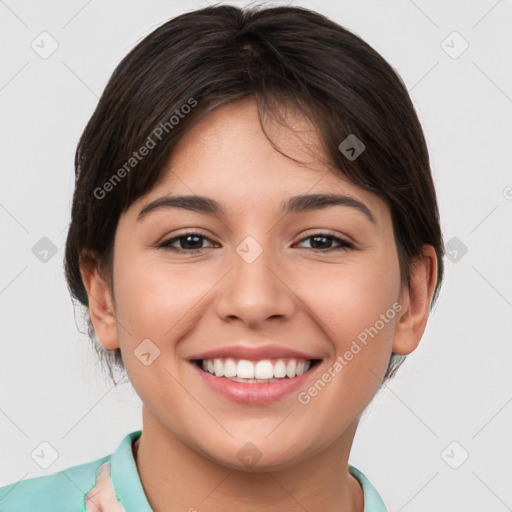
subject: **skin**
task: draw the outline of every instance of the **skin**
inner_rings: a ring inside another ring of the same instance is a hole
[[[209,113],[181,140],[168,163],[163,180],[120,217],[114,246],[113,291],[94,265],[82,265],[82,275],[90,300],[90,316],[101,344],[108,349],[121,348],[128,375],[143,404],[143,433],[134,447],[136,463],[147,498],[155,512],[182,511],[193,507],[199,511],[322,511],[326,509],[363,512],[363,490],[346,468],[359,417],[376,393],[393,352],[407,355],[417,347],[425,328],[437,274],[436,254],[428,245],[412,267],[410,288],[402,285],[389,207],[382,198],[349,182],[322,162],[321,144],[312,125],[291,110],[284,114],[295,131],[270,121],[265,125],[270,138],[287,154],[308,163],[302,166],[276,151],[261,131],[254,100],[244,99],[224,105]],[[314,354],[323,360],[303,390],[321,377],[357,336],[397,302],[402,309],[307,405],[300,404],[294,392],[275,403],[264,405],[239,404],[216,394],[197,376],[188,359],[193,354],[246,340],[247,344],[275,343]],[[293,195],[332,192],[346,194],[366,204],[377,222],[373,224],[357,208],[333,206],[304,213],[281,215],[279,203]],[[222,217],[173,208],[155,210],[138,223],[137,215],[148,202],[170,193],[206,195],[224,204],[229,215]],[[156,246],[189,230],[207,237],[196,245],[186,245],[186,240],[173,242],[175,248],[202,247],[202,252],[177,253]],[[252,236],[264,250],[250,265],[238,255],[235,248],[248,236]],[[160,356],[146,367],[133,352],[147,338],[160,349]],[[253,467],[246,466],[236,455],[247,442],[252,442],[263,456]],[[336,241],[314,246],[312,235],[325,232],[353,243],[354,249],[335,249]]]

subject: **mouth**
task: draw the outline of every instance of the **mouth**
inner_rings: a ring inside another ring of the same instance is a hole
[[[273,403],[291,396],[309,383],[314,377],[320,364],[323,360],[314,354],[277,344],[251,345],[246,342],[217,348],[191,356],[188,360],[195,374],[199,378],[198,385],[204,385],[217,396],[239,404],[252,405],[261,405]]]
[[[269,384],[293,380],[309,372],[321,362],[321,359],[287,358],[277,358],[256,360],[240,359],[226,357],[224,358],[196,359],[191,361],[203,372],[209,374],[217,378],[234,382],[246,384]]]

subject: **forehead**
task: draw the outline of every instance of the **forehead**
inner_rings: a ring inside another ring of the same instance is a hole
[[[167,194],[212,196],[229,214],[236,215],[241,207],[246,211],[281,210],[285,200],[293,196],[307,194],[344,194],[365,203],[377,219],[389,216],[388,206],[382,198],[358,186],[346,178],[327,161],[321,140],[315,127],[298,112],[285,108],[278,113],[284,117],[280,122],[267,117],[262,118],[266,134],[261,129],[256,102],[250,97],[219,106],[204,117],[183,136],[175,147],[163,170],[159,183],[147,194],[138,200],[134,206],[138,213],[148,202]],[[273,146],[272,142],[276,144],[279,151]]]

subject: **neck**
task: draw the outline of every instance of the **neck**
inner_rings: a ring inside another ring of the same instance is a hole
[[[265,510],[269,512],[305,512],[318,512],[328,510],[350,512],[363,512],[364,504],[363,492],[358,481],[348,473],[348,458],[357,423],[352,424],[336,442],[321,452],[288,468],[275,471],[244,471],[221,465],[191,449],[154,421],[145,422],[140,436],[132,447],[136,464],[145,493],[154,512],[188,511],[193,512],[237,512],[241,509],[248,512]]]

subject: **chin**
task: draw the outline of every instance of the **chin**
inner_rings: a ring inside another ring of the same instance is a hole
[[[207,446],[208,451],[203,452],[206,457],[218,464],[235,471],[255,473],[266,472],[273,472],[283,470],[293,466],[303,461],[307,456],[304,451],[299,453],[294,447],[290,447],[276,446],[262,440],[262,443],[254,442],[250,442],[238,443],[234,446],[225,447],[220,453],[211,453],[211,446]],[[234,457],[226,458],[226,453],[234,453]]]

